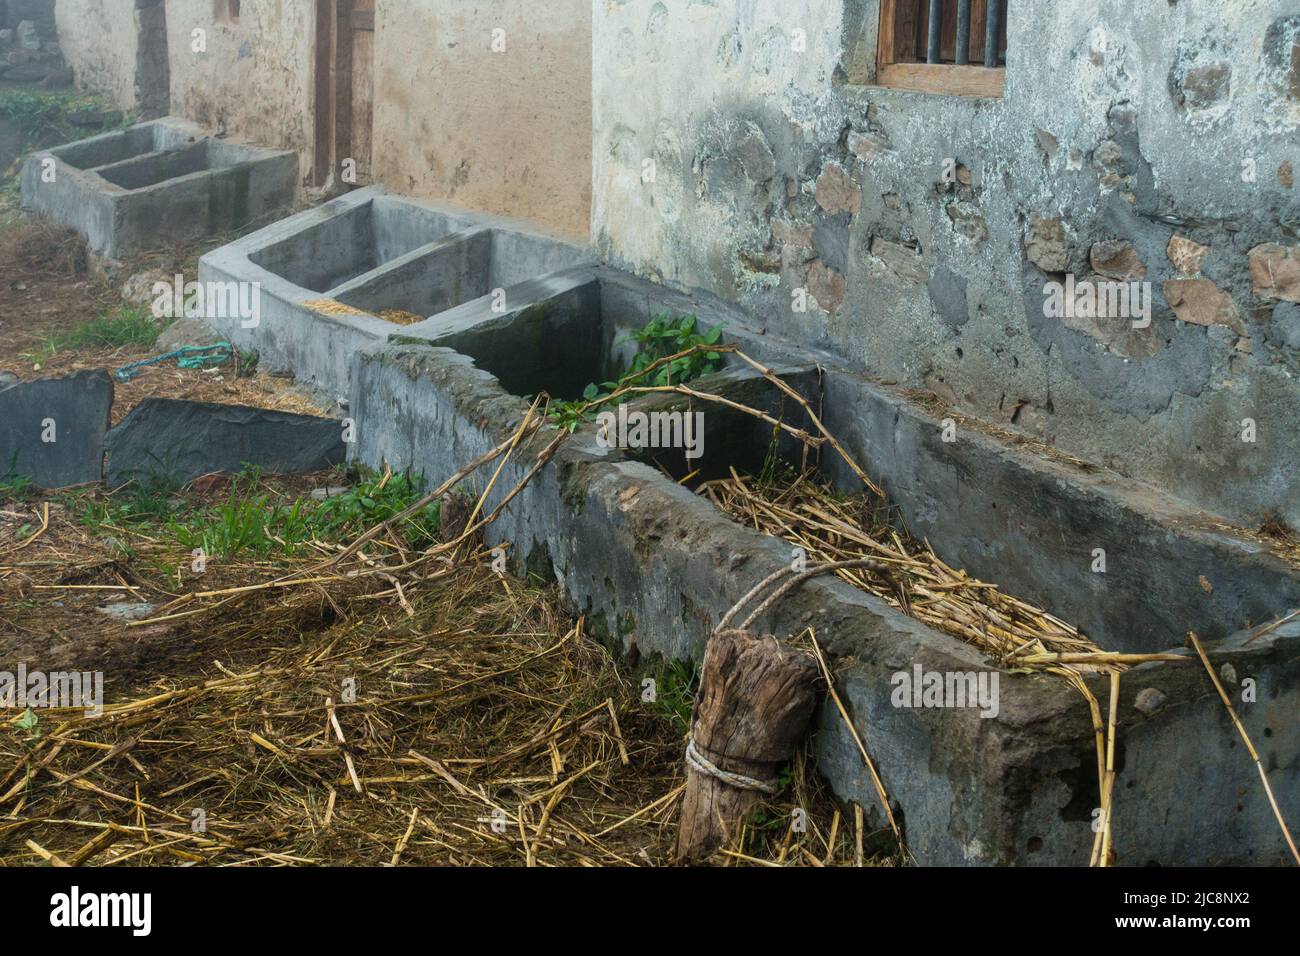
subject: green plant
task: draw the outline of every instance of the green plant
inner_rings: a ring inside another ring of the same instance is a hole
[[[149,347],[155,344],[163,326],[144,310],[124,306],[114,312],[101,315],[68,332],[60,333],[50,338],[47,347],[50,353],[67,350],[103,348],[114,348],[129,345]]]
[[[26,476],[15,474],[12,470],[5,474],[0,474],[0,501],[19,501],[25,499],[32,489],[32,480]]]
[[[30,708],[26,708],[22,716],[15,721],[15,726],[19,729],[35,735],[38,733],[39,719],[36,713]]]
[[[701,334],[698,330],[698,319],[693,313],[675,318],[665,314],[652,319],[645,327],[630,334],[631,339],[640,344],[640,349],[634,357],[628,373],[623,380],[636,379],[651,365],[669,356],[693,349],[699,349],[656,368],[650,384],[660,386],[684,383],[719,370],[722,357],[720,353],[704,350],[704,346],[716,346],[721,336],[721,326],[716,326]]]
[[[326,500],[310,514],[310,524],[317,536],[325,539],[344,538],[356,536],[378,523],[389,520],[412,505],[420,496],[420,478],[407,473],[391,475],[386,483],[373,472],[365,471],[360,480],[344,493]],[[419,512],[404,519],[399,529],[412,547],[425,546],[436,539],[439,526],[440,502],[433,502]]]
[[[390,475],[387,482],[369,470],[345,492],[319,503],[307,499],[277,500],[269,491],[259,490],[262,483],[259,471],[249,467],[233,480],[227,499],[213,507],[167,522],[167,531],[187,550],[202,548],[206,554],[228,560],[244,551],[264,559],[276,553],[291,555],[313,540],[348,540],[404,511],[420,497],[419,480],[408,474]],[[423,547],[437,538],[439,508],[436,502],[403,520],[398,528],[412,547]]]
[[[655,669],[652,675],[655,685],[655,699],[648,703],[652,712],[675,725],[683,734],[689,731],[694,699],[699,682],[699,672],[696,664],[673,660]]]
[[[630,339],[639,343],[639,349],[632,358],[628,372],[617,381],[588,385],[580,399],[551,401],[548,412],[552,427],[573,433],[582,423],[596,420],[595,408],[620,388],[635,385],[649,385],[658,387],[683,384],[716,371],[721,367],[722,354],[708,348],[717,344],[721,336],[721,326],[715,326],[701,334],[698,330],[698,318],[692,314],[675,317],[665,314],[652,319],[644,328],[630,333]],[[656,366],[658,362],[682,352],[690,353]]]

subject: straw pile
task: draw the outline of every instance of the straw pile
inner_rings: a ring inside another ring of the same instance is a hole
[[[887,575],[861,568],[840,569],[836,573],[851,584],[881,598],[908,615],[981,649],[1002,667],[1015,668],[1042,661],[1049,654],[1109,656],[1071,624],[944,563],[928,545],[899,530],[890,519],[890,507],[864,494],[850,497],[835,494],[813,473],[793,474],[765,483],[732,470],[730,477],[705,483],[698,490],[721,510],[747,526],[784,539],[804,549],[810,563],[849,561],[858,558],[873,558],[896,572]],[[1065,675],[1108,669],[1109,664],[1074,662],[1045,667]]]
[[[186,559],[157,538],[125,528],[112,544],[88,534],[64,508],[29,502],[3,512],[30,529],[0,539],[0,617],[76,641],[88,623],[112,636],[101,663],[113,691],[103,716],[88,720],[81,711],[38,711],[39,727],[25,730],[11,710],[0,722],[0,864],[96,865],[659,865],[670,863],[683,778],[684,723],[642,700],[642,688],[562,608],[556,593],[495,575],[489,555],[445,542],[426,552],[412,551],[395,521],[357,547],[321,541],[302,557],[213,568],[204,596],[174,600],[177,582],[157,568]],[[861,811],[845,820],[802,754],[790,768],[788,784],[712,861],[725,865],[838,865],[868,862]],[[159,607],[152,621],[101,624],[87,608],[118,587]],[[793,808],[806,810],[806,830],[795,832]]]
[[[911,537],[890,520],[890,508],[883,496],[869,492],[850,497],[837,495],[813,473],[776,473],[760,480],[731,471],[730,477],[703,483],[697,491],[738,521],[803,548],[810,564],[869,558],[893,571],[888,573],[858,568],[842,568],[835,572],[843,579],[926,624],[979,648],[1002,668],[1050,672],[1067,680],[1087,701],[1094,729],[1100,804],[1104,811],[1104,826],[1098,830],[1092,857],[1094,864],[1108,865],[1111,857],[1110,799],[1114,781],[1114,753],[1119,674],[1136,660],[1179,659],[1171,655],[1130,655],[1105,652],[1070,624],[942,562],[928,545]],[[1082,675],[1091,672],[1107,672],[1111,681],[1109,722],[1104,723],[1100,703]]]

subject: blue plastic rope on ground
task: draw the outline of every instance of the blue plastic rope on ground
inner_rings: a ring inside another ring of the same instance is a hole
[[[121,382],[129,382],[141,368],[161,363],[174,358],[178,360],[178,368],[199,369],[219,365],[230,359],[234,353],[234,347],[228,342],[222,341],[209,346],[186,346],[152,358],[130,363],[118,369],[114,374],[115,379]]]

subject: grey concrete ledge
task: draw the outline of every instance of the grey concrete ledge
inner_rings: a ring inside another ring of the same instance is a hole
[[[830,654],[856,726],[871,747],[918,860],[938,864],[1086,864],[1097,792],[1096,758],[1087,707],[1077,691],[1053,677],[1000,671],[1001,703],[997,719],[984,719],[973,709],[913,709],[892,706],[893,675],[920,665],[928,671],[990,672],[996,669],[976,650],[898,613],[883,602],[834,580],[818,580],[790,597],[765,624],[776,633],[797,633],[812,625]],[[580,431],[489,529],[489,543],[507,546],[517,564],[556,579],[576,611],[614,646],[672,658],[697,658],[716,620],[749,586],[791,559],[789,545],[737,525],[707,502],[628,453],[599,447],[590,432]],[[1118,781],[1115,826],[1123,863],[1281,863],[1285,850],[1254,772],[1198,662],[1146,665],[1125,677],[1120,709],[1122,764]],[[432,484],[510,435],[526,408],[525,396],[507,391],[495,371],[523,381],[509,344],[535,335],[492,316],[422,329],[432,343],[379,346],[356,354],[352,402],[360,436],[351,453],[360,462],[418,470]],[[571,341],[611,343],[611,333],[663,311],[692,311],[767,362],[788,359],[784,370],[810,397],[822,400],[832,423],[881,413],[903,430],[932,427],[926,416],[904,414],[874,385],[855,379],[850,403],[835,409],[852,375],[839,368],[810,369],[807,357],[760,335],[736,313],[601,269],[572,275],[554,301],[521,309],[515,322],[588,323],[587,335]],[[1240,640],[1214,658],[1257,682],[1262,692],[1242,716],[1257,742],[1263,740],[1274,786],[1290,816],[1300,812],[1300,742],[1282,728],[1294,725],[1300,636],[1279,630],[1246,647]],[[871,781],[839,714],[826,707],[815,739],[820,768],[840,795],[860,802],[882,826]],[[1133,489],[1120,480],[1105,498],[1056,474],[1043,489],[1061,503],[1109,501],[1124,521],[1161,523],[1169,515],[1121,511]],[[1030,457],[982,435],[970,444],[995,467],[1049,475]],[[734,368],[706,386],[769,404],[779,398],[746,368]],[[540,367],[531,382],[584,379],[611,356],[574,346],[583,374],[565,375]],[[534,448],[521,450],[499,478],[497,497],[515,485],[531,463]],[[1132,544],[1169,563],[1188,559],[1186,540],[1157,555],[1155,531]],[[1136,705],[1142,690],[1165,701],[1154,713]],[[1215,740],[1215,763],[1205,764],[1203,741]],[[1228,820],[1220,832],[1206,834],[1205,819]],[[869,460],[875,473],[904,459]],[[431,344],[454,340],[472,356]],[[1242,553],[1230,547],[1214,557],[1227,563]],[[1041,528],[1059,512],[1043,506]],[[1098,680],[1093,691],[1104,701],[1107,689]],[[1178,642],[1161,634],[1162,649]]]

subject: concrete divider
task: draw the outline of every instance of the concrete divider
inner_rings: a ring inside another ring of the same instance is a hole
[[[1141,581],[1184,576],[1202,560],[1222,582],[1240,582],[1242,598],[1188,607],[1153,585],[1141,616],[1123,602],[1094,616],[1103,646],[1178,646],[1181,628],[1229,635],[1247,604],[1262,616],[1287,612],[1299,574],[1292,564],[1225,531],[1213,540],[1171,501],[1154,508],[1137,486],[1114,476],[1100,489],[1089,476],[990,437],[963,432],[962,452],[923,437],[944,424],[828,357],[777,341],[729,306],[599,269],[578,269],[534,283],[554,293],[501,317],[469,304],[403,331],[401,341],[360,350],[353,358],[351,404],[358,428],[352,458],[376,467],[410,468],[435,484],[512,433],[536,388],[563,395],[619,366],[625,332],[660,314],[696,313],[702,326],[723,324],[725,337],[772,366],[810,400],[889,489],[908,520],[932,510],[926,528],[941,532],[946,507],[961,510],[944,545],[981,538],[1009,551],[988,576],[1013,594],[1017,582],[1041,589],[1046,607],[1081,606],[1073,574],[1034,566],[1063,556],[1040,539],[1080,532],[1108,517],[1125,541],[1124,563],[1143,566]],[[1084,864],[1088,860],[1099,798],[1093,733],[1086,702],[1069,684],[1052,676],[1005,670],[976,650],[837,580],[814,580],[761,622],[776,634],[796,634],[811,626],[830,655],[853,722],[873,754],[917,860],[933,864]],[[741,526],[673,480],[676,463],[661,456],[609,448],[592,426],[581,428],[487,532],[488,544],[506,549],[516,565],[558,581],[575,611],[616,650],[635,642],[642,657],[698,658],[712,625],[748,587],[791,560],[790,545]],[[1135,667],[1122,681],[1114,827],[1123,864],[1242,864],[1283,862],[1286,852],[1261,787],[1198,661]],[[1239,707],[1289,816],[1300,816],[1300,740],[1290,730],[1300,697],[1300,628],[1288,626],[1254,636],[1237,633],[1215,646],[1216,662],[1259,689],[1251,704]],[[926,671],[998,674],[1001,697],[995,719],[973,710],[896,707],[894,677],[919,666]],[[873,785],[839,712],[822,711],[815,745],[820,767],[838,794],[859,802],[883,826]],[[770,432],[723,411],[708,426],[702,468],[747,467],[768,450]],[[780,413],[798,424],[799,413],[749,367],[736,364],[698,385]],[[548,431],[506,464],[488,504],[499,502],[528,470]],[[1017,534],[990,518],[995,506],[1017,516]],[[1265,589],[1246,585],[1264,569],[1275,575]],[[955,470],[971,485],[956,495],[948,485]],[[1108,697],[1104,677],[1087,678],[1099,699]],[[1137,636],[1124,629],[1125,614],[1147,629]],[[836,467],[823,458],[826,476],[845,485]],[[1039,497],[1026,513],[1027,488]],[[571,347],[546,348],[555,337]]]
[[[25,208],[75,228],[85,236],[90,249],[111,259],[186,242],[231,230],[293,206],[297,174],[296,154],[216,140],[194,124],[170,117],[28,155],[22,171],[22,201]]]

